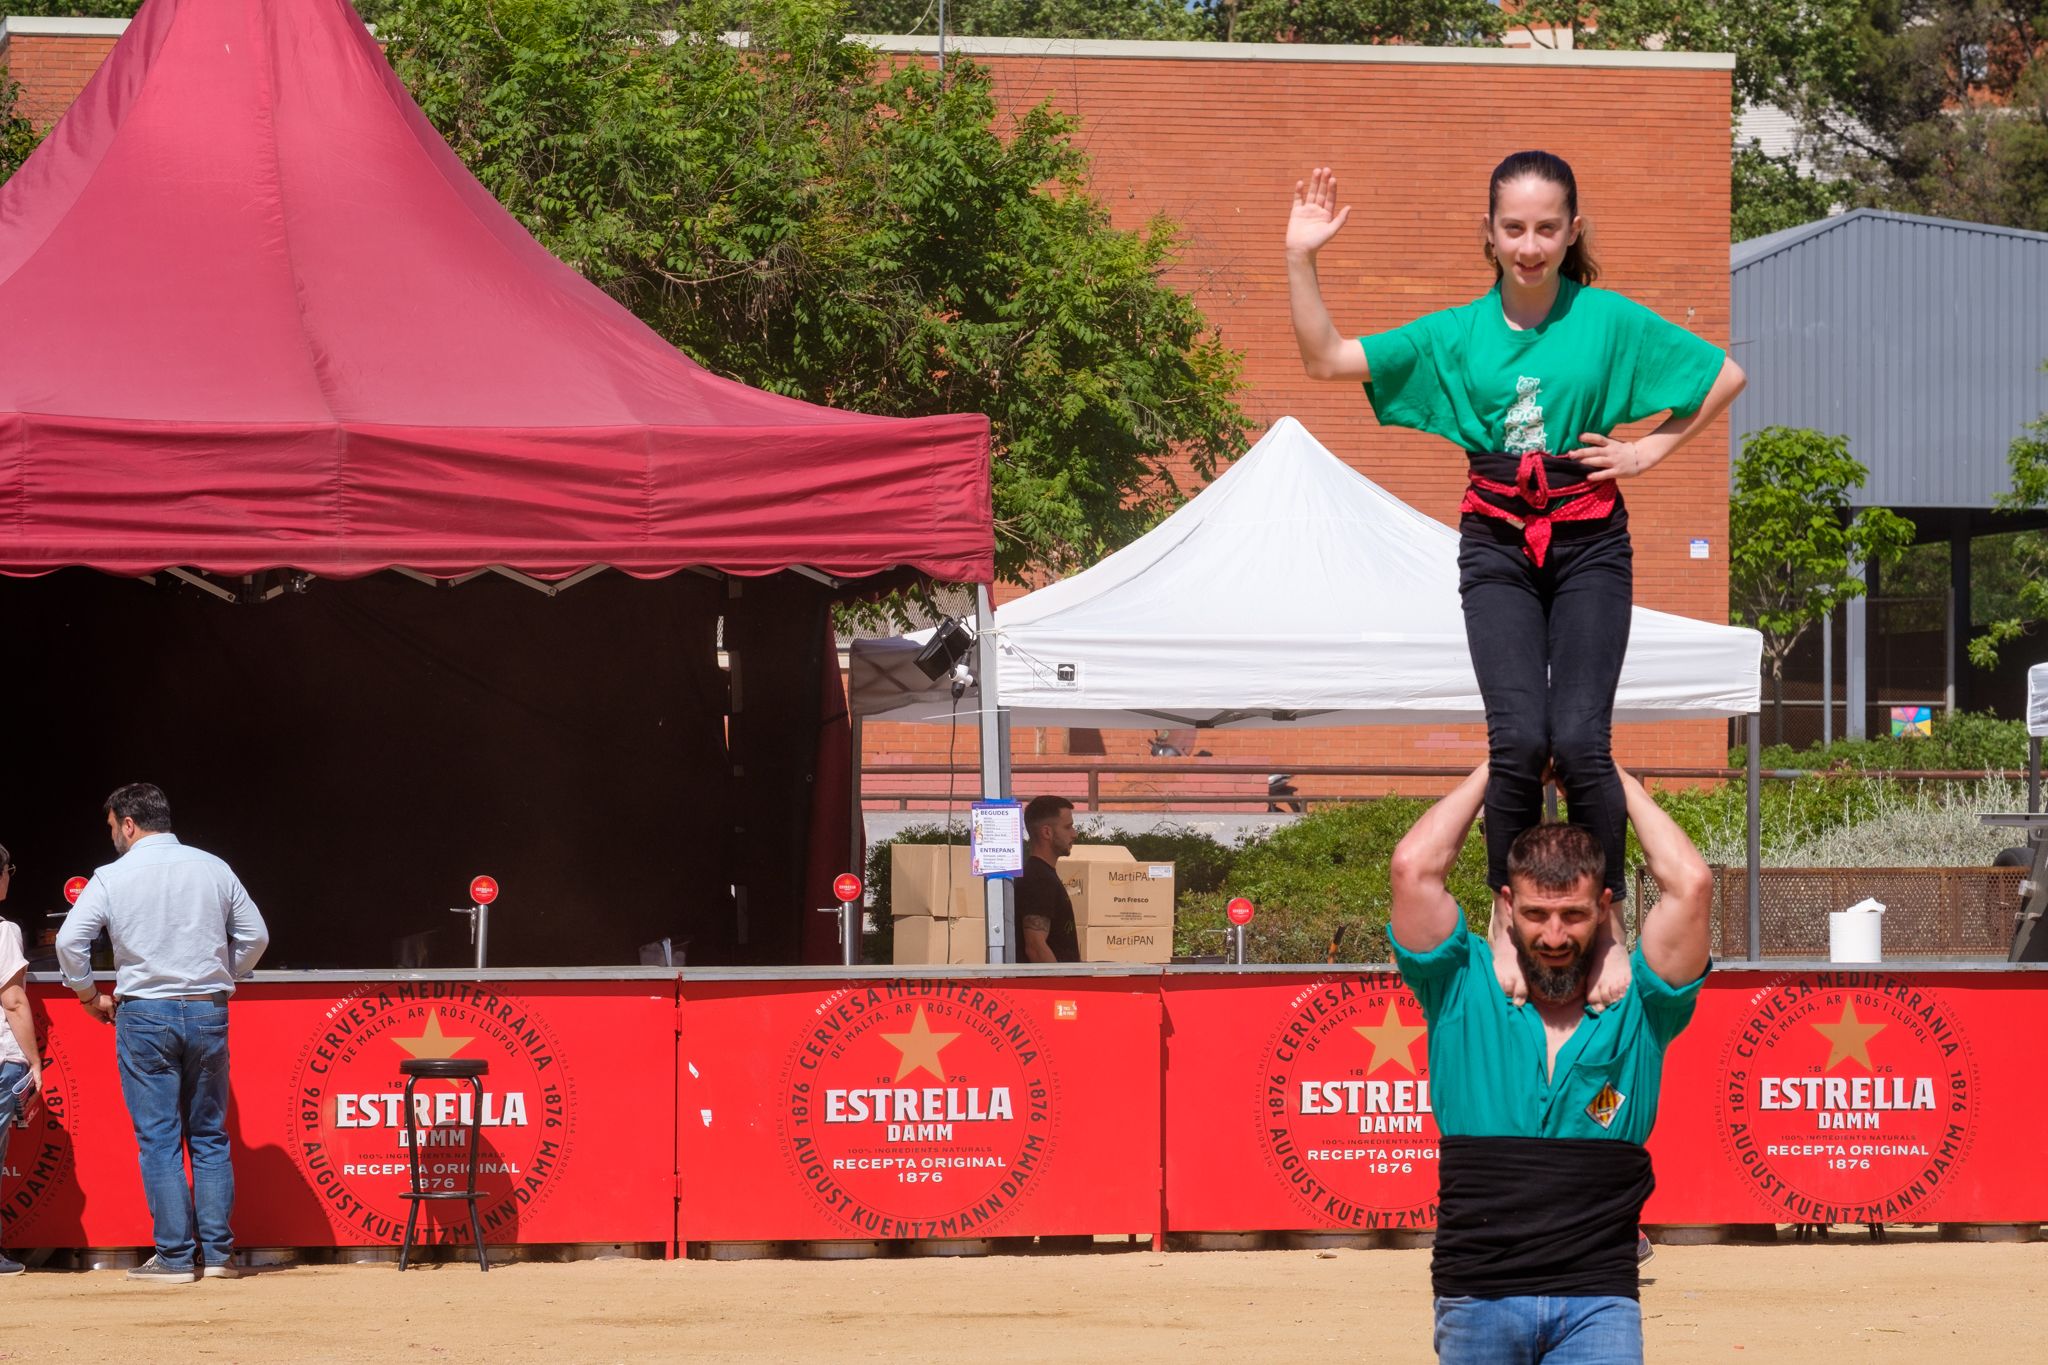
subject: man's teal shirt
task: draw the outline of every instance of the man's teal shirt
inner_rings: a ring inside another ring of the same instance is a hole
[[[1673,988],[1648,967],[1639,946],[1631,956],[1633,985],[1623,999],[1596,1014],[1590,1010],[1560,1050],[1553,1076],[1548,1069],[1544,1021],[1535,1006],[1513,1004],[1499,987],[1488,943],[1469,932],[1461,917],[1453,934],[1430,952],[1411,953],[1389,935],[1400,974],[1418,999],[1426,1020],[1432,1108],[1444,1136],[1606,1139],[1645,1144],[1655,1123],[1665,1049],[1691,1019],[1702,981]]]

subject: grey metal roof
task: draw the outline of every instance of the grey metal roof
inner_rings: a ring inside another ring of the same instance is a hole
[[[1736,244],[1731,249],[1733,355],[1749,374],[1748,388],[1732,409],[1732,454],[1747,433],[1772,425],[1802,426],[1849,437],[1851,453],[1871,471],[1856,504],[1917,508],[1985,509],[2008,488],[2007,450],[2023,426],[2048,408],[2048,234],[1871,210],[1859,210]]]

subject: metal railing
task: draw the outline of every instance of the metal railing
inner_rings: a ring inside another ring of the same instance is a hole
[[[1239,792],[1185,792],[1174,787],[1192,778],[1252,776],[1262,780],[1282,771],[1288,778],[1379,778],[1434,779],[1453,784],[1468,775],[1470,768],[1422,765],[1296,765],[1198,761],[1166,766],[1154,763],[1068,761],[1017,763],[1011,768],[1013,789],[1033,789],[1036,779],[1075,774],[1085,778],[1085,793],[1075,804],[1088,812],[1112,807],[1289,806],[1296,804],[1362,802],[1386,797],[1387,791],[1325,791],[1272,793],[1263,786]],[[900,777],[953,776],[959,783],[955,801],[971,799],[979,780],[979,768],[969,764],[918,764],[863,765],[861,799],[865,808],[894,804],[898,810],[910,810],[913,803],[943,803],[945,791],[883,790],[869,783]],[[2038,769],[1928,770],[1869,770],[1898,780],[1971,781],[1996,777],[2030,782],[2030,808],[2039,809]],[[1711,781],[1745,777],[1742,767],[1680,767],[1648,766],[1629,769],[1637,778],[1685,781]],[[1768,768],[1758,772],[1763,780],[1794,780],[1807,777],[1856,775],[1859,770]],[[1146,790],[1104,790],[1103,778],[1127,776],[1155,779],[1161,786]]]

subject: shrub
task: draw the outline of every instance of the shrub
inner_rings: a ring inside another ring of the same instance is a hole
[[[1838,769],[1860,771],[2021,769],[2027,762],[2027,738],[2023,722],[2001,719],[1988,713],[1959,712],[1954,715],[1935,715],[1932,734],[1924,737],[1880,737],[1862,740],[1839,739],[1827,746],[1816,744],[1800,750],[1788,745],[1767,746],[1761,753],[1764,768]],[[1729,766],[1741,768],[1746,760],[1743,748],[1731,749]]]
[[[1390,909],[1389,869],[1394,846],[1431,802],[1426,799],[1391,797],[1371,801],[1319,807],[1239,850],[1227,887],[1210,902],[1183,903],[1183,915],[1176,931],[1176,951],[1214,952],[1223,939],[1210,936],[1224,924],[1220,909],[1230,896],[1247,896],[1259,909],[1248,935],[1248,957],[1258,961],[1315,961],[1324,958],[1330,939],[1340,925],[1346,928],[1341,958],[1351,961],[1385,960],[1391,953],[1386,931]],[[1453,873],[1451,888],[1469,914],[1484,918],[1491,899],[1486,887],[1483,840],[1470,838]]]

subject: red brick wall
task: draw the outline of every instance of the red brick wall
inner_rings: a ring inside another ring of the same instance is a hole
[[[1725,346],[1728,340],[1729,74],[1726,70],[1586,66],[1545,57],[1510,65],[1382,58],[1353,61],[1192,60],[1049,54],[985,56],[1006,107],[1019,110],[1046,98],[1082,120],[1078,136],[1093,158],[1093,186],[1120,226],[1137,227],[1163,213],[1184,228],[1185,260],[1174,276],[1245,359],[1245,408],[1259,429],[1291,413],[1345,460],[1426,513],[1451,521],[1464,470],[1456,450],[1436,438],[1378,427],[1356,387],[1315,383],[1302,376],[1291,334],[1279,245],[1289,190],[1312,163],[1337,166],[1352,220],[1320,260],[1324,290],[1340,329],[1369,333],[1479,294],[1491,277],[1477,250],[1487,171],[1507,152],[1532,145],[1553,149],[1574,164],[1605,283]],[[1727,435],[1722,422],[1628,490],[1639,603],[1711,621],[1726,621]],[[1483,726],[1207,732],[1193,744],[1220,759],[1285,767],[1305,763],[1464,764],[1484,753]],[[23,111],[44,125],[65,108],[110,48],[112,39],[18,35],[0,54],[23,87]],[[1623,762],[1654,766],[1719,765],[1725,755],[1722,721],[1623,727],[1616,739]],[[949,740],[944,726],[868,726],[864,755],[869,764],[943,761]],[[1015,735],[1018,761],[1065,757],[1066,731],[1023,727]],[[1108,732],[1108,762],[1143,757],[1150,734]],[[1692,537],[1710,540],[1706,562],[1688,558]],[[973,732],[964,730],[956,754],[972,758]]]
[[[115,36],[61,36],[10,33],[0,47],[0,63],[21,89],[15,111],[45,131],[66,111],[117,42]]]

